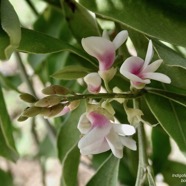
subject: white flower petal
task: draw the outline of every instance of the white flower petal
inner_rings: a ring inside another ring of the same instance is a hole
[[[151,72],[147,73],[144,73],[144,78],[147,78],[159,81],[165,83],[169,83],[167,84],[171,83],[171,79],[166,75],[161,73],[152,73],[154,72],[150,73]]]
[[[132,138],[121,136],[120,139],[123,145],[132,150],[137,150],[137,148],[135,140],[132,139]]]
[[[110,125],[106,126],[101,128],[95,127],[83,136],[80,140],[78,144],[78,146],[80,149],[90,145],[94,143],[95,141],[100,140],[104,138],[109,133],[112,126]]]
[[[152,42],[150,39],[149,42],[148,47],[145,59],[145,62],[143,68],[144,69],[147,67],[151,60],[153,56],[154,52],[153,51],[153,47]]]
[[[130,125],[126,124],[113,124],[113,127],[116,133],[118,133],[120,135],[124,136],[129,135],[127,136],[133,135],[136,131],[134,127]]]
[[[143,73],[152,72],[154,72],[159,68],[163,61],[164,60],[161,59],[157,60],[150,64],[144,69]]]
[[[135,75],[129,72],[125,71],[126,72],[123,72],[122,76],[123,75],[131,81],[135,82],[139,83],[138,82],[147,84],[151,82],[150,81],[149,79],[142,79]]]
[[[88,146],[81,148],[80,151],[82,155],[88,155],[101,153],[106,151],[110,150],[110,147],[107,142],[106,139],[101,139],[99,140],[98,140]]]
[[[82,114],[79,120],[78,125],[77,127],[82,134],[85,134],[90,131],[91,127],[91,124],[86,115],[86,113]]]
[[[84,80],[88,87],[88,91],[92,93],[98,93],[100,91],[101,85],[101,79],[98,73],[94,72],[96,73],[91,73],[85,76],[84,79]]]
[[[91,37],[83,38],[82,41],[82,45],[85,51],[90,55],[96,58],[99,62],[99,70],[107,70],[111,67],[114,62],[115,56],[115,51],[114,44],[110,41],[109,40],[102,37],[97,37],[93,36]]]
[[[124,31],[119,32],[116,36],[113,41],[114,47],[115,45],[115,50],[119,48],[126,40],[128,36],[128,32],[126,30],[122,30]]]
[[[116,157],[121,158],[122,158],[123,154],[123,146],[120,140],[119,135],[118,136],[114,130],[112,128],[110,132],[106,137],[106,139],[109,145],[112,152]]]

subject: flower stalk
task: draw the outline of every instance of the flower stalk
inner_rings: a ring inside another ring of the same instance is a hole
[[[138,142],[138,165],[137,176],[135,186],[143,186],[144,182],[149,178],[149,175],[153,175],[152,172],[152,171],[148,162],[148,158],[146,150],[146,137],[144,128],[143,123],[140,122],[137,128]],[[134,99],[133,104],[135,109],[139,109],[139,99]],[[150,183],[151,186],[156,186],[154,180],[149,180],[151,181],[151,185]],[[152,185],[153,182],[154,184],[154,185]]]
[[[74,95],[64,96],[63,95],[61,100],[62,102],[64,101],[68,101],[70,102],[75,100],[88,99],[110,99],[119,98],[132,99],[140,97],[146,93],[146,90],[144,89],[136,93],[126,92],[128,93],[107,93],[91,94],[80,94]]]

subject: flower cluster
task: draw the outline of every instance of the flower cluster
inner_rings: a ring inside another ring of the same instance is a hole
[[[123,147],[125,146],[131,149],[132,150],[136,150],[136,143],[133,139],[129,137],[135,133],[135,129],[133,126],[126,124],[121,124],[111,123],[111,122],[106,116],[95,111],[93,111],[89,113],[84,113],[80,118],[78,125],[78,128],[83,135],[84,135],[80,140],[78,144],[79,149],[80,147],[81,154],[86,155],[102,153],[111,149],[112,153],[118,158],[122,158],[123,156]]]
[[[82,39],[82,45],[85,51],[90,55],[94,57],[98,60],[99,64],[99,68],[98,72],[91,73],[84,77],[84,81],[85,81],[88,87],[89,92],[93,93],[97,93],[100,91],[101,85],[101,78],[105,81],[106,79],[106,81],[110,80],[114,76],[116,71],[112,66],[115,60],[116,52],[116,51],[126,40],[128,36],[128,32],[126,31],[120,31],[116,36],[113,41],[110,41],[107,32],[103,32],[103,33],[102,37],[94,36],[89,37],[85,38]]]
[[[117,97],[124,93],[117,87],[113,88],[112,95],[117,95],[114,97],[103,97],[107,100],[103,100],[93,103],[91,98],[104,98],[95,95],[101,91],[102,80],[104,81],[105,87],[108,92],[110,91],[107,86],[109,81],[113,78],[117,71],[117,67],[113,65],[115,61],[117,49],[127,40],[128,32],[124,30],[117,34],[113,41],[110,40],[108,34],[104,30],[102,37],[95,36],[84,38],[82,40],[82,46],[87,53],[97,59],[99,63],[99,68],[97,72],[90,73],[84,77],[84,80],[87,85],[87,89],[91,94],[87,94],[87,97],[83,94],[77,94],[62,86],[54,85],[47,87],[41,91],[47,96],[39,100],[29,94],[21,94],[21,99],[31,104],[30,107],[26,108],[18,120],[23,121],[30,117],[33,117],[37,115],[41,115],[48,118],[62,116],[75,109],[79,106],[79,99],[87,99],[91,100],[87,105],[87,112],[81,115],[77,127],[82,135],[78,144],[81,154],[86,155],[96,154],[111,150],[114,155],[118,158],[123,158],[123,148],[126,147],[132,150],[137,150],[136,143],[131,137],[135,133],[139,123],[149,123],[142,119],[143,113],[139,108],[128,108],[127,105],[126,97]],[[144,60],[136,56],[132,56],[126,59],[121,66],[119,72],[126,78],[130,80],[131,86],[134,89],[143,89],[145,85],[150,83],[151,79],[166,83],[170,83],[171,81],[169,77],[164,74],[155,72],[163,62],[161,59],[155,61],[150,64],[153,56],[153,47],[152,42],[150,39],[149,42],[146,56]],[[126,113],[129,124],[117,124],[114,117],[115,111],[111,103],[114,100],[123,105]],[[137,93],[141,91],[133,91]]]
[[[88,74],[84,79],[88,87],[89,92],[94,93],[99,93],[101,86],[101,77],[104,81],[105,79],[109,80],[112,79],[115,74],[116,70],[112,66],[115,60],[116,51],[126,40],[128,36],[128,32],[124,30],[124,31],[119,32],[116,36],[113,41],[110,41],[106,32],[103,32],[103,37],[95,37],[95,36],[84,38],[82,40],[82,45],[85,51],[90,55],[94,57],[98,60],[99,64],[99,70],[97,74],[97,72]],[[120,68],[120,73],[125,77],[129,79],[131,83],[131,86],[137,89],[142,89],[145,85],[150,83],[151,79],[159,81],[165,83],[170,83],[171,81],[169,77],[161,73],[157,73],[155,72],[160,66],[163,61],[162,59],[157,60],[150,64],[149,64],[153,56],[153,47],[152,42],[150,39],[149,43],[146,56],[144,60],[139,57],[133,56],[126,59],[123,63]]]
[[[124,146],[125,146],[132,150],[136,150],[136,143],[130,136],[135,133],[135,127],[137,127],[140,122],[146,123],[141,117],[143,113],[140,109],[128,108],[124,102],[124,108],[127,115],[128,120],[131,125],[127,124],[117,124],[111,121],[107,114],[93,110],[85,113],[81,116],[78,124],[78,128],[82,135],[82,137],[79,142],[78,145],[82,154],[85,155],[96,154],[110,150],[118,158],[123,158],[123,150]],[[117,34],[113,41],[110,41],[107,32],[103,32],[102,37],[98,37],[94,36],[85,38],[82,39],[82,45],[85,51],[90,55],[94,57],[98,60],[99,64],[99,68],[98,72],[94,72],[89,74],[84,77],[84,80],[87,85],[88,91],[95,94],[100,92],[102,81],[109,82],[113,78],[115,74],[117,69],[113,67],[114,62],[116,57],[116,51],[126,40],[128,36],[128,32],[124,30]],[[119,71],[125,78],[129,79],[131,84],[131,88],[139,89],[143,89],[145,85],[150,83],[151,79],[159,81],[165,83],[170,83],[171,81],[169,77],[161,73],[155,72],[159,67],[163,61],[161,59],[157,60],[150,64],[149,64],[152,59],[153,55],[153,47],[152,42],[150,39],[149,42],[145,60],[141,59],[142,58],[136,56],[132,56],[126,59],[121,66]],[[111,115],[114,115],[114,110],[110,104],[109,109]],[[103,108],[103,103],[99,105]]]

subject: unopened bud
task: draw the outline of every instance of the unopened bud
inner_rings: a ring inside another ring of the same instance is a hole
[[[61,101],[61,97],[56,95],[50,95],[52,96],[47,96],[41,99],[35,103],[35,106],[38,107],[47,107],[56,105],[60,103]]]
[[[42,108],[41,114],[46,117],[51,117],[55,116],[60,113],[63,109],[64,107],[64,105],[60,104],[47,108]]]
[[[71,111],[75,109],[79,106],[80,102],[79,100],[75,100],[77,101],[73,101],[68,105],[70,106],[68,106]]]
[[[23,116],[22,115],[16,120],[20,122],[27,120],[29,118],[25,116]]]
[[[37,100],[35,97],[30,94],[26,93],[24,93],[20,95],[20,98],[24,101],[30,103],[35,103]]]
[[[55,95],[53,94],[65,95],[71,92],[70,91],[70,90],[62,86],[58,85],[52,85],[48,87],[47,87],[42,90],[42,94],[43,93],[47,95]]]
[[[39,114],[40,114],[41,110],[41,108],[39,107],[33,107],[35,106],[27,108],[26,108],[22,114],[23,116],[28,117],[33,117]]]
[[[115,113],[115,111],[112,106],[110,102],[106,101],[104,101],[101,105],[101,107],[105,109],[112,115],[116,114]]]
[[[117,69],[113,67],[108,70],[102,71],[98,71],[98,73],[103,80],[107,82],[109,82],[112,78],[113,80],[114,75],[115,75],[117,70],[115,70]]]

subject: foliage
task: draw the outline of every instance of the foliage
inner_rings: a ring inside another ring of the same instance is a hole
[[[0,149],[0,156],[14,162],[21,156],[17,150],[19,141],[20,130],[16,125],[17,120],[10,115],[8,97],[5,93],[13,91],[18,99],[18,95],[27,105],[26,109],[17,107],[18,122],[28,122],[32,127],[32,133],[39,151],[35,154],[35,158],[47,160],[48,157],[54,156],[58,158],[63,166],[61,178],[61,185],[69,186],[78,185],[78,168],[81,162],[78,142],[82,136],[79,132],[79,119],[83,113],[95,111],[102,114],[114,123],[114,119],[121,123],[130,123],[138,132],[133,136],[138,145],[137,152],[132,152],[127,149],[122,150],[124,156],[120,159],[109,152],[98,155],[88,156],[95,173],[93,177],[87,182],[86,186],[103,185],[107,186],[124,185],[155,185],[157,175],[161,174],[164,178],[164,182],[170,185],[181,186],[181,179],[185,182],[186,178],[180,178],[172,176],[174,174],[185,175],[186,167],[184,163],[177,162],[168,158],[173,150],[170,141],[175,141],[181,153],[186,154],[186,86],[184,82],[186,77],[186,39],[185,35],[186,31],[186,1],[152,1],[140,0],[136,1],[108,0],[81,0],[77,2],[73,0],[59,0],[55,1],[45,0],[45,8],[38,13],[36,3],[25,0],[36,19],[31,27],[23,26],[16,10],[8,0],[1,0],[0,5],[1,20],[0,33],[0,65],[7,62],[11,57],[15,55],[20,74],[7,75],[0,70]],[[146,84],[140,89],[131,89],[129,80],[122,75],[120,68],[122,64],[129,56],[136,54],[144,60],[148,44],[148,40],[152,41],[155,53],[153,60],[163,59],[163,63],[158,70],[159,73],[167,75],[171,80],[170,85],[152,80],[150,84]],[[112,67],[106,73],[101,70],[97,58],[85,50],[82,39],[91,36],[101,37],[102,31],[107,29],[111,42],[121,30],[127,30],[129,36],[127,42],[115,51],[117,55]],[[39,139],[38,132],[35,128],[38,121],[30,117],[41,118],[47,132],[43,141]],[[105,93],[91,92],[89,85],[94,86],[94,76],[100,78],[100,88],[104,89]],[[0,182],[6,183],[13,186],[12,175],[1,170]],[[150,125],[151,133],[146,136],[146,130]],[[85,78],[94,73],[91,82]],[[21,86],[26,83],[27,88],[23,90]],[[86,122],[91,117],[87,114]],[[28,72],[28,68],[32,71],[32,75]],[[103,139],[107,139],[109,135],[105,135]],[[61,116],[56,119],[52,116]],[[24,54],[28,57],[24,60]],[[99,107],[92,103],[98,103]],[[38,81],[41,86],[37,87]]]

